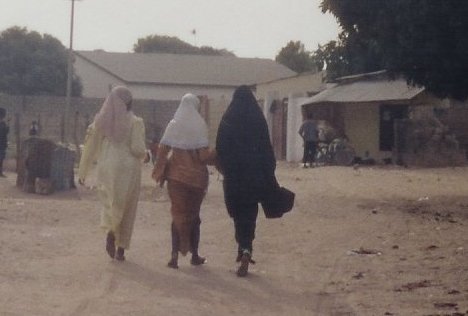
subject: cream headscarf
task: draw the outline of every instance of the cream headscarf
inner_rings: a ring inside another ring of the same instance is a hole
[[[132,101],[132,95],[129,89],[123,86],[115,86],[112,90],[104,102],[100,110],[96,115],[94,121],[96,129],[100,130],[105,137],[109,138],[110,141],[118,142],[122,142],[127,134],[130,132],[131,124],[131,112],[127,109],[127,105],[130,105]]]
[[[160,142],[162,144],[181,149],[196,149],[206,147],[208,147],[208,131],[206,123],[197,110],[200,103],[199,99],[194,95],[189,93],[189,94],[184,95],[174,117],[169,123]]]

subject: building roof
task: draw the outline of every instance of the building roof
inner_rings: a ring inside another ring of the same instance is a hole
[[[323,71],[306,71],[308,72],[296,73],[295,73],[292,75],[285,77],[278,78],[262,82],[257,82],[256,85],[267,84],[275,82],[287,81],[292,79],[295,78],[306,77],[315,76],[319,76],[323,77],[325,76],[325,72]]]
[[[340,78],[337,83],[331,85],[325,90],[309,98],[302,100],[298,105],[300,106],[308,104],[327,103],[361,103],[370,102],[393,101],[409,101],[425,90],[423,87],[411,86],[403,79],[390,80],[385,76],[381,76],[384,72],[373,73]]]
[[[126,82],[132,83],[177,84],[223,86],[237,86],[243,84],[248,85],[295,75],[295,72],[273,60],[256,58],[241,58],[229,56],[218,56],[196,55],[140,53],[114,53],[102,51],[75,51],[76,54],[106,72]]]

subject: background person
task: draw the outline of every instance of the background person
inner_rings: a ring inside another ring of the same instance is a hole
[[[29,136],[37,136],[38,134],[38,126],[37,121],[33,120],[30,127],[29,132]]]
[[[209,149],[208,130],[206,123],[198,112],[200,103],[198,97],[192,94],[187,94],[183,97],[174,117],[169,123],[160,142],[156,156],[156,161],[152,175],[153,179],[162,186],[167,179],[168,185],[168,191],[171,202],[171,212],[172,218],[171,229],[172,245],[171,258],[167,266],[171,268],[178,268],[178,254],[186,255],[189,250],[192,254],[191,265],[201,265],[207,260],[199,255],[198,251],[200,236],[200,208],[208,186],[209,175],[207,165],[214,163],[215,153]]]
[[[3,163],[6,156],[6,152],[8,145],[8,139],[9,127],[7,123],[5,121],[6,114],[6,110],[4,108],[0,108],[0,177],[6,177],[4,173],[3,172]]]
[[[309,163],[309,166],[312,167],[314,162],[317,149],[318,139],[318,127],[316,121],[313,120],[313,113],[308,113],[298,132],[302,138],[304,143],[303,148],[304,146],[303,161],[303,168],[308,168],[307,163]]]
[[[145,138],[145,127],[142,119],[134,115],[131,110],[132,94],[128,88],[121,86],[116,86],[111,91],[93,122],[88,129],[79,168],[79,183],[83,184],[90,168],[97,158],[97,187],[103,206],[101,214],[101,227],[107,232],[106,243],[106,250],[110,257],[121,261],[125,260],[124,250],[129,248],[134,224],[141,183],[141,165],[146,153]]]
[[[235,90],[232,101],[223,116],[219,126],[216,143],[216,151],[220,170],[224,177],[223,185],[225,202],[228,212],[234,222],[236,243],[238,243],[237,262],[242,262],[236,274],[241,277],[247,275],[249,263],[253,263],[252,259],[253,243],[255,236],[256,223],[258,212],[258,205],[270,188],[277,185],[274,173],[276,167],[276,163],[266,121],[260,108],[251,90],[246,86],[240,86]]]

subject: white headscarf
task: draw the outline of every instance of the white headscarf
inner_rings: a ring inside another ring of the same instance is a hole
[[[126,135],[130,132],[131,124],[131,112],[127,109],[127,105],[131,104],[132,100],[132,95],[129,89],[123,86],[116,86],[111,91],[104,102],[100,110],[96,115],[94,121],[96,129],[100,130],[104,136],[108,137],[111,141],[120,142],[124,140]]]
[[[181,149],[195,149],[207,147],[209,143],[208,138],[208,129],[206,123],[197,110],[200,103],[199,99],[194,95],[189,93],[189,94],[184,95],[174,117],[169,123],[160,142],[162,144]]]

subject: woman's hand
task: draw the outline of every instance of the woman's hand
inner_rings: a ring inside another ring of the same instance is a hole
[[[151,175],[152,179],[156,181],[157,183],[158,181],[158,176],[157,176],[155,168],[154,167]]]
[[[152,175],[152,179],[157,183],[158,183],[160,187],[163,187],[164,185],[165,179],[162,175],[158,175],[156,171],[156,169],[153,169]]]
[[[151,157],[149,150],[148,152],[147,150],[143,161],[144,163],[148,163],[150,161]]]

